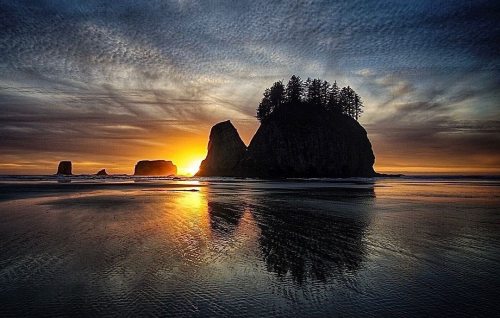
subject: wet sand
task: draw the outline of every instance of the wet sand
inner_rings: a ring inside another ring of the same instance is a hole
[[[85,181],[60,183],[50,180],[2,181],[0,187],[0,316],[196,316],[296,316],[491,316],[496,315],[500,281],[500,182],[488,180],[381,179],[347,181],[303,180],[278,182],[247,180],[138,180]]]

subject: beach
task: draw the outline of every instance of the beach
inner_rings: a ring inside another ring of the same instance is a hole
[[[182,179],[117,177],[113,178],[4,176],[0,178],[0,316],[188,316],[192,317],[225,316],[261,317],[280,316],[308,317],[323,316],[456,316],[493,316],[497,314],[498,287],[500,283],[500,180],[496,178],[433,177],[267,180],[215,178],[188,178]]]

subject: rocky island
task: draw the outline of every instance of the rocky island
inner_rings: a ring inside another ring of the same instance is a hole
[[[365,129],[358,123],[357,119],[361,113],[361,99],[350,87],[340,90],[333,84],[317,80],[308,80],[306,90],[300,78],[293,76],[286,89],[281,82],[277,82],[264,93],[264,97],[259,107],[257,117],[261,120],[261,124],[247,148],[229,120],[216,124],[211,130],[209,140],[207,157],[201,164],[197,176],[222,176],[276,178],[303,177],[372,177],[377,175],[373,168],[375,157]]]
[[[99,170],[96,174],[98,176],[108,176],[108,174],[105,169],[103,169]]]
[[[58,167],[56,175],[72,175],[72,162],[70,161],[60,161]]]
[[[147,160],[143,160],[138,162],[135,166],[134,175],[147,176],[162,176],[177,175],[177,167],[171,161],[161,160],[153,160],[151,161]]]

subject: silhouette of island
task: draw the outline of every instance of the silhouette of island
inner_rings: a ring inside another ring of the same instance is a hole
[[[197,176],[261,177],[266,178],[301,177],[372,177],[377,175],[373,169],[375,158],[366,131],[357,121],[362,112],[363,105],[360,97],[349,87],[339,89],[336,83],[332,85],[318,79],[308,79],[305,83],[293,75],[286,87],[279,81],[264,92],[264,96],[257,110],[257,117],[262,123],[247,148],[229,120],[216,124],[210,132],[207,157],[201,164]]]
[[[57,175],[72,175],[72,162],[70,161],[60,161],[58,167],[57,171]]]
[[[105,169],[103,169],[99,170],[96,174],[98,176],[107,176],[108,174]]]
[[[172,163],[172,161],[160,160],[153,160],[151,161],[147,160],[143,160],[138,162],[135,166],[134,175],[151,176],[160,176],[177,175],[177,166]]]

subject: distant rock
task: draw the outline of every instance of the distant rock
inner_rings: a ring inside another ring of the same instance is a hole
[[[57,174],[60,175],[72,175],[72,162],[70,161],[60,161],[58,167]]]
[[[108,175],[105,169],[103,169],[99,170],[96,174],[98,176],[106,176]]]
[[[202,161],[197,176],[231,176],[235,174],[235,169],[245,155],[247,148],[241,139],[237,131],[229,120],[224,122],[219,123],[212,127],[209,138],[207,158]]]
[[[277,178],[302,177],[372,177],[377,175],[373,169],[375,159],[370,141],[364,128],[355,120],[347,115],[332,113],[322,109],[312,111],[303,107],[289,108],[277,110],[263,121],[247,149],[238,135],[236,130],[228,121],[215,125],[211,130],[207,157],[202,163],[198,176],[223,176]]]
[[[160,176],[177,175],[177,168],[171,161],[159,160],[147,161],[149,160],[144,160],[138,162],[135,167],[134,175],[153,176]]]

